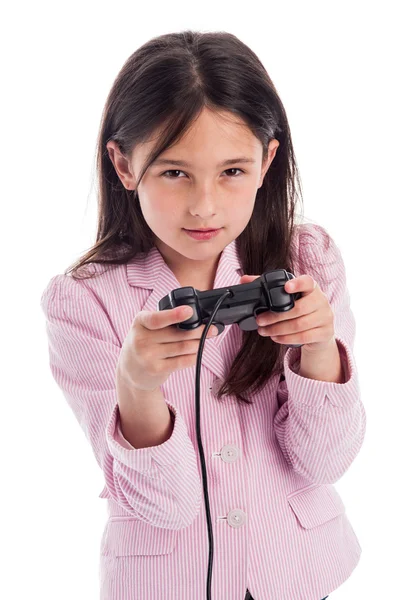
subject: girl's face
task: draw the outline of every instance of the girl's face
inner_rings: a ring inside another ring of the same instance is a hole
[[[195,270],[197,279],[208,280],[211,273],[215,274],[219,257],[225,246],[238,237],[248,224],[253,211],[256,194],[273,159],[279,143],[276,139],[270,141],[268,154],[262,164],[262,145],[238,116],[225,112],[217,115],[205,108],[197,119],[179,142],[162,153],[147,171],[137,190],[143,216],[155,235],[155,244],[178,279],[187,279]],[[129,189],[135,189],[137,176],[154,144],[153,140],[136,146],[129,162],[119,153],[115,142],[109,142],[107,146],[112,161],[123,184]],[[199,241],[189,236],[183,229],[222,228],[218,235],[206,241]],[[235,161],[228,165],[220,165],[226,160],[246,157],[250,162]],[[187,165],[177,165],[170,161],[184,161]]]

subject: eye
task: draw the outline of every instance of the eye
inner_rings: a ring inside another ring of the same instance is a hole
[[[161,176],[167,178],[174,179],[181,178],[179,177],[171,177],[168,175],[165,174],[170,173],[183,173],[183,171],[179,170],[169,170],[162,173]],[[242,173],[244,173],[244,171],[238,168],[231,168],[229,169],[228,169],[224,172],[233,171],[239,171]],[[236,175],[227,178],[236,178],[240,175]]]

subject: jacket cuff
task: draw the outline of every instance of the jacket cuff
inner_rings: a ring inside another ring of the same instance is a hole
[[[301,352],[301,348],[289,348],[285,354],[284,359],[284,371],[286,382],[290,397],[291,402],[298,403],[309,406],[316,407],[324,405],[326,395],[331,404],[342,407],[357,402],[360,394],[357,370],[353,354],[349,345],[342,337],[336,335],[335,339],[337,343],[346,382],[342,383],[331,382],[316,380],[300,376],[298,373],[300,365]]]
[[[149,447],[136,449],[124,438],[121,430],[119,406],[118,403],[115,404],[106,428],[106,437],[109,450],[113,457],[125,465],[140,472],[150,469],[153,461],[161,465],[169,465],[177,463],[181,460],[182,452],[185,452],[188,443],[191,445],[191,441],[188,436],[186,425],[181,415],[173,404],[165,400],[171,413],[174,417],[174,426],[170,438],[160,445]]]

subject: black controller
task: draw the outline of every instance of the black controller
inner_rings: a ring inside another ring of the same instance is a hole
[[[208,323],[217,301],[226,291],[231,293],[224,300],[215,314],[213,324],[218,328],[218,335],[223,332],[225,325],[237,323],[243,331],[257,330],[256,316],[266,311],[279,312],[284,312],[292,309],[295,305],[294,301],[303,296],[300,292],[290,294],[285,291],[284,286],[287,281],[294,278],[294,275],[284,269],[277,269],[263,273],[258,279],[248,283],[205,291],[200,291],[190,286],[175,289],[159,301],[157,310],[169,310],[181,305],[190,305],[193,310],[193,315],[188,319],[177,324],[178,329],[191,330]],[[300,347],[304,344],[286,345],[292,347]]]

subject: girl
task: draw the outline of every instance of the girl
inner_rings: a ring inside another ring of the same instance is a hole
[[[205,341],[201,372],[201,428],[207,469],[215,551],[212,576],[212,600],[320,600],[339,587],[357,566],[362,550],[334,484],[346,473],[362,446],[366,423],[353,351],[355,328],[341,252],[325,228],[294,220],[299,184],[288,119],[277,91],[257,56],[233,34],[185,31],[155,37],[138,49],[123,65],[106,102],[98,140],[99,216],[96,244],[69,270],[51,278],[40,302],[46,317],[51,371],[89,441],[105,479],[100,498],[107,498],[109,515],[100,546],[101,600],[205,600],[209,546],[200,466],[195,429],[195,365],[202,328],[183,332],[175,325],[188,318],[183,306],[158,312],[158,301],[177,287],[190,286],[200,291],[250,282],[269,269],[284,268],[296,275],[285,291],[303,293],[290,312],[262,314],[256,331],[244,332],[235,324]],[[218,231],[206,235],[193,232],[206,228]]]

